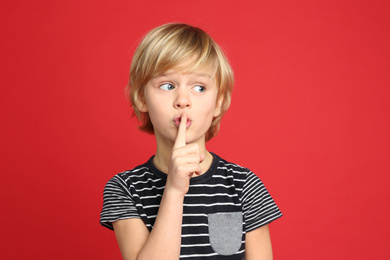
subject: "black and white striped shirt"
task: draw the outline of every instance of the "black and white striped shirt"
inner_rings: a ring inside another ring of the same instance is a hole
[[[269,223],[282,216],[282,214],[260,179],[249,170],[238,165],[228,162],[213,154],[214,159],[209,170],[203,174],[190,180],[189,190],[184,199],[181,251],[181,259],[244,259],[245,247],[245,237],[246,233]],[[115,175],[106,185],[104,191],[104,202],[100,222],[103,226],[113,229],[112,223],[120,219],[135,218],[141,218],[151,232],[155,221],[166,182],[167,175],[159,170],[153,165],[153,156],[148,162],[133,169]]]

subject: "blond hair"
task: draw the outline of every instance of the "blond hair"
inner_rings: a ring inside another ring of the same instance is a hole
[[[228,60],[219,46],[207,33],[200,29],[186,24],[176,23],[169,23],[155,28],[145,35],[135,52],[131,64],[129,85],[126,88],[135,115],[141,123],[140,130],[150,133],[154,132],[153,127],[148,113],[142,112],[137,108],[137,102],[145,102],[144,95],[144,87],[151,79],[164,73],[170,69],[174,68],[182,64],[188,64],[188,70],[194,71],[205,66],[209,66],[213,69],[212,76],[215,77],[218,89],[217,100],[222,99],[220,110],[220,114],[214,118],[210,127],[206,134],[206,142],[218,133],[222,117],[230,106],[232,89],[234,84],[234,76]]]

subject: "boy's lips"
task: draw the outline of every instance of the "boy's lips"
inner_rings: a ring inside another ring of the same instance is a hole
[[[175,117],[173,121],[176,127],[179,127],[181,120],[181,116],[177,116],[179,117]],[[187,118],[186,127],[187,128],[189,128],[191,126],[192,122],[193,121],[189,118]]]

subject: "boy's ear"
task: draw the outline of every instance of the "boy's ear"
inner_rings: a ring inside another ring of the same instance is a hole
[[[216,106],[214,112],[214,117],[216,117],[220,115],[221,113],[221,108],[223,101],[223,96],[220,96],[217,101],[216,104]]]
[[[144,112],[148,112],[148,109],[145,101],[143,100],[141,100],[137,98],[135,101],[135,105],[139,111]]]

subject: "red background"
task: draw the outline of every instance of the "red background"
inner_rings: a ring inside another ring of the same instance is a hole
[[[220,134],[209,143],[209,149],[229,160],[250,168],[260,176],[285,215],[270,225],[275,259],[390,259],[389,193],[390,151],[390,72],[390,8],[389,1],[323,1],[301,0],[251,1],[247,0],[149,1],[23,1],[1,2],[1,70],[1,229],[0,254],[2,259],[121,259],[113,233],[99,225],[103,186],[111,176],[145,161],[153,154],[155,146],[153,137],[139,132],[124,95],[131,57],[138,41],[145,32],[158,25],[174,21],[190,23],[204,28],[221,44],[230,59],[236,75],[236,83],[231,107],[223,121]]]

